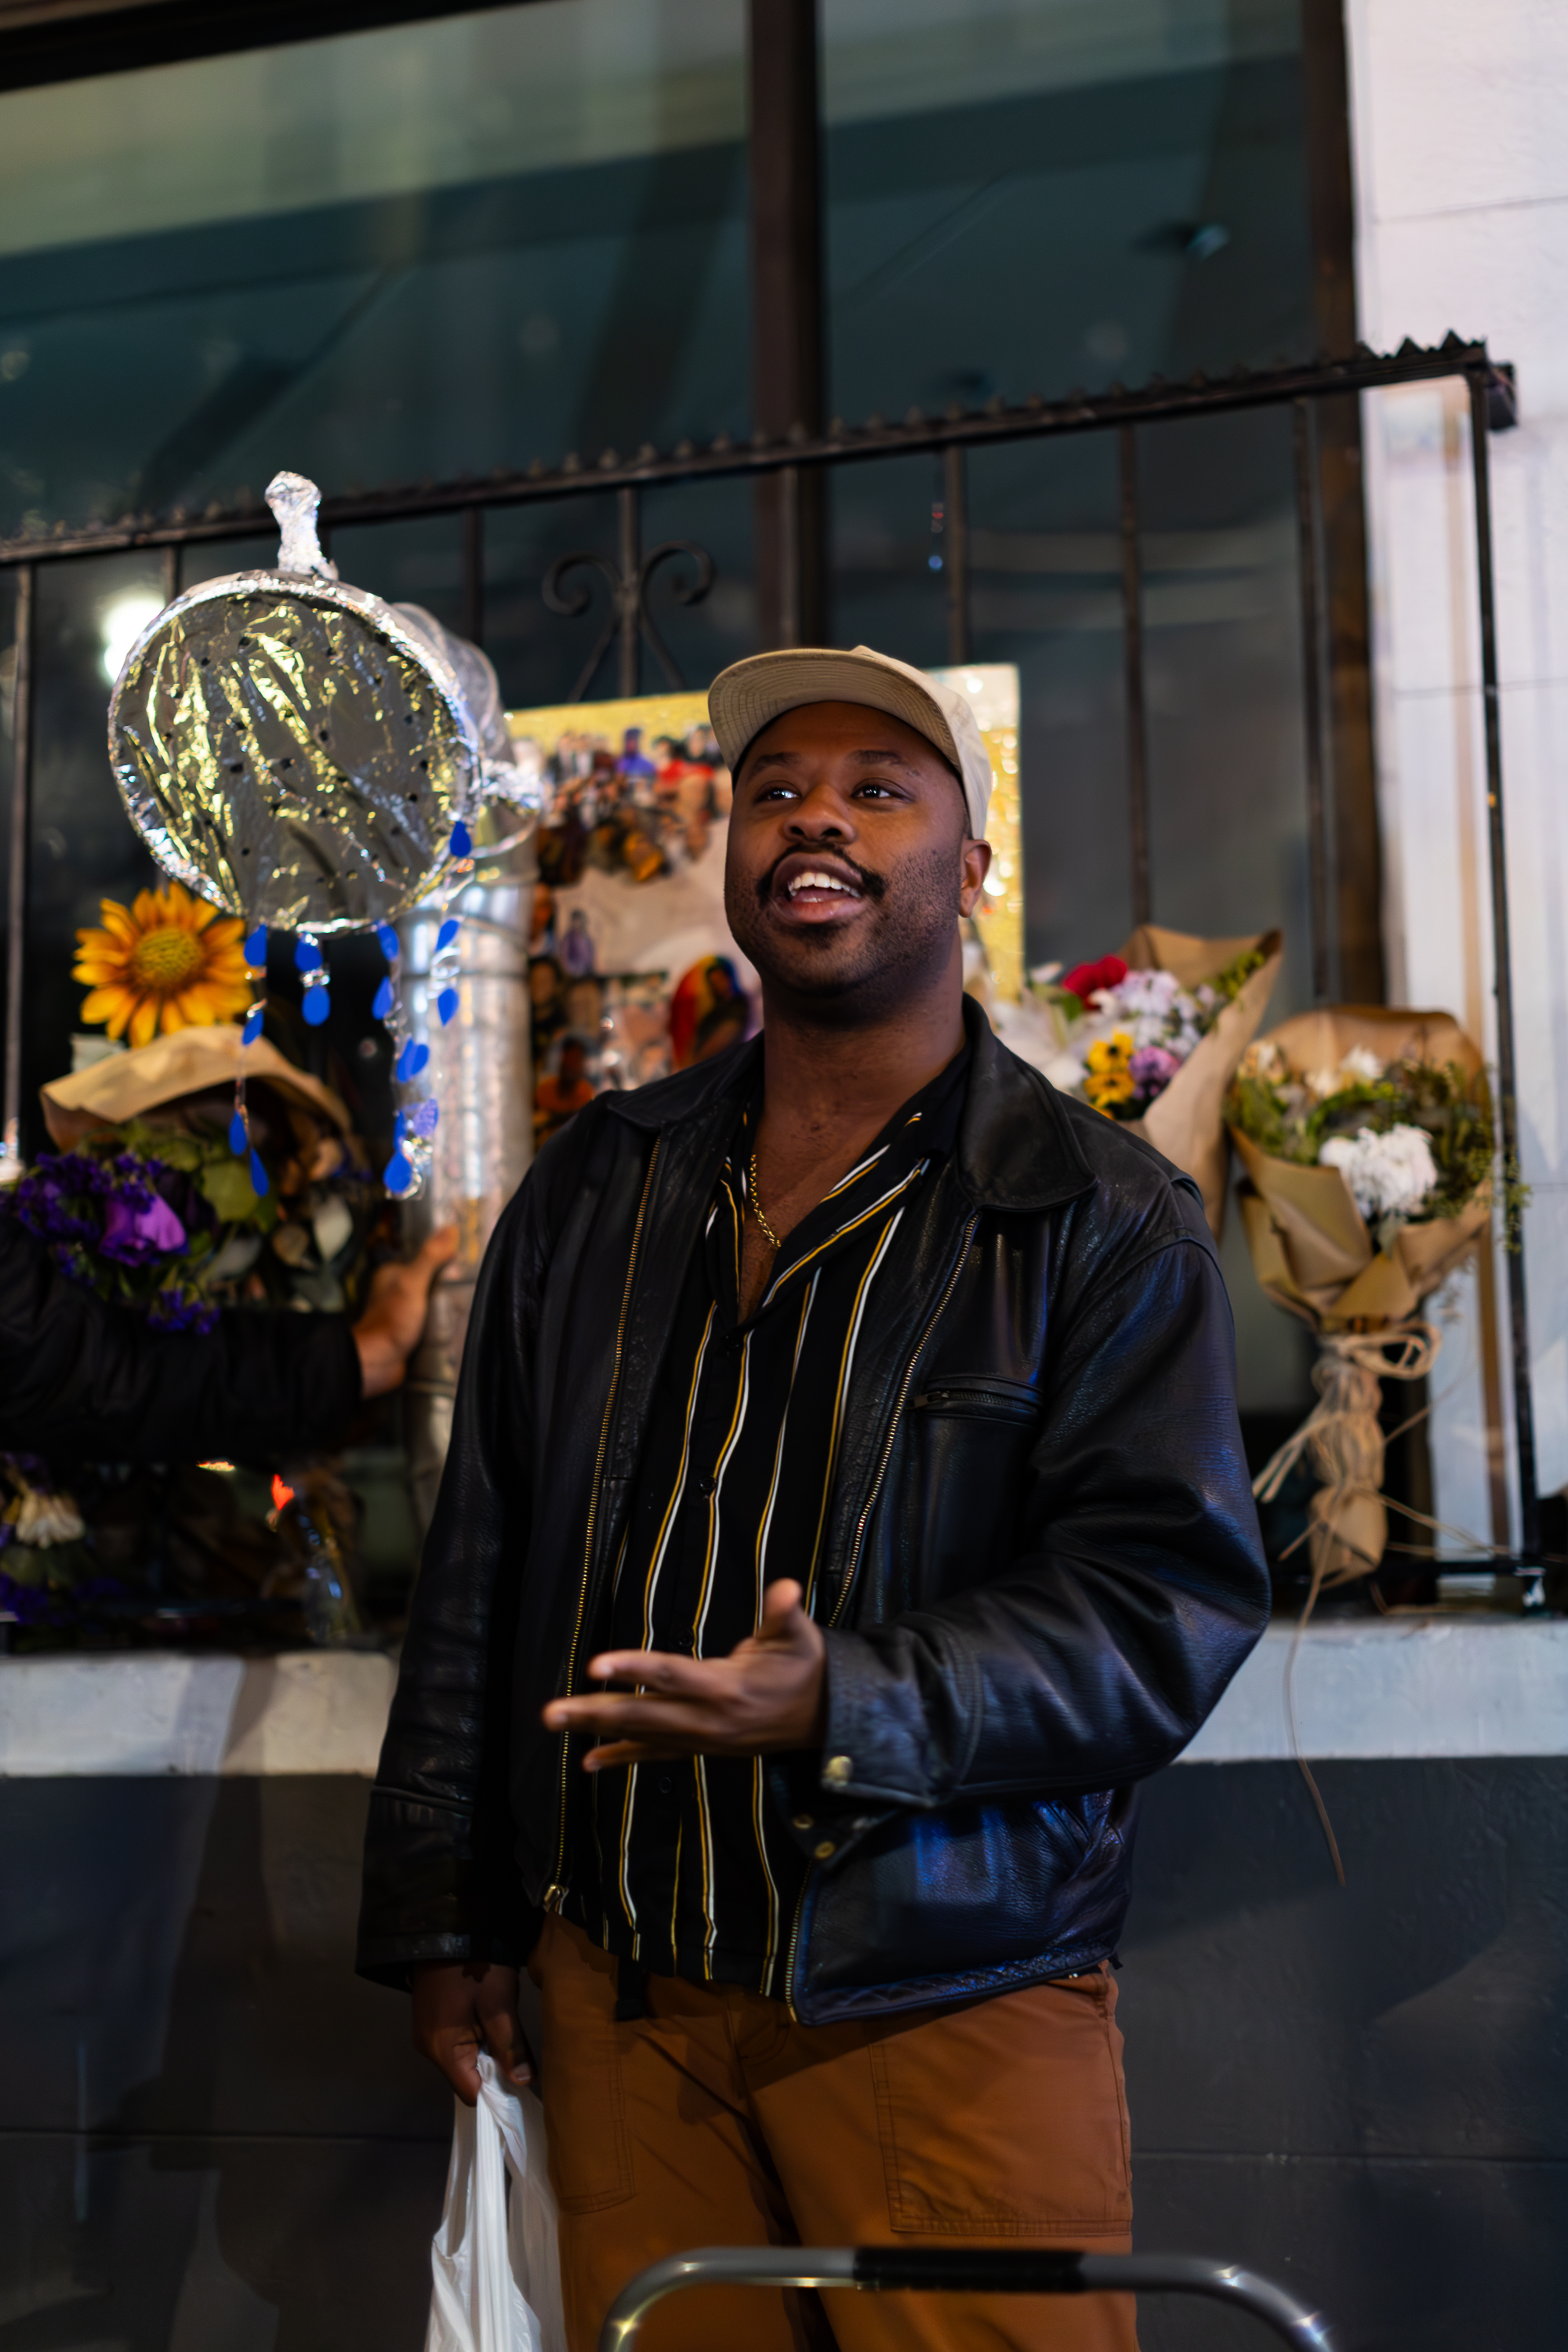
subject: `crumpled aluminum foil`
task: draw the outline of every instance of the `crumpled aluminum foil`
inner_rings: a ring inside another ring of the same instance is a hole
[[[393,919],[440,888],[454,824],[475,819],[486,781],[479,731],[458,673],[431,637],[379,598],[340,582],[315,541],[315,486],[281,475],[268,490],[291,569],[245,572],[205,583],[166,606],[132,645],[115,687],[109,712],[110,757],[128,813],[161,867],[202,897],[254,924],[326,935]]]

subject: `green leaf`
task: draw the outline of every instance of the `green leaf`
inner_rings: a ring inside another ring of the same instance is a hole
[[[259,1203],[246,1164],[230,1154],[204,1167],[199,1179],[199,1189],[220,1220],[226,1223],[251,1221]]]

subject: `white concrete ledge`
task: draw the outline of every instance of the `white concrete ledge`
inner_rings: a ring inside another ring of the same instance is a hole
[[[372,1652],[310,1652],[262,1660],[156,1654],[0,1659],[0,1777],[374,1774],[395,1675],[392,1660]],[[1568,1754],[1568,1621],[1449,1616],[1341,1621],[1310,1626],[1300,1648],[1293,1683],[1302,1752],[1314,1759],[1459,1758]],[[1282,1685],[1291,1628],[1272,1625],[1181,1761],[1197,1764],[1289,1759],[1292,1753]]]
[[[1460,1758],[1568,1754],[1568,1620],[1456,1615],[1331,1621],[1309,1626],[1300,1644],[1293,1676],[1294,1707],[1302,1754],[1313,1759]],[[1181,1760],[1184,1764],[1289,1759],[1293,1754],[1283,1685],[1293,1628],[1279,1622],[1270,1627]]]
[[[0,1777],[323,1774],[374,1774],[395,1680],[394,1662],[378,1653],[308,1651],[262,1660],[162,1654],[0,1658]]]

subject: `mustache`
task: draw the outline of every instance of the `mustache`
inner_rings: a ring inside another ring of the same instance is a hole
[[[825,860],[844,867],[853,874],[864,896],[869,899],[879,900],[886,895],[887,884],[885,877],[861,866],[841,849],[824,851]],[[802,854],[798,849],[792,847],[782,854],[759,879],[756,887],[759,904],[765,905],[773,895],[777,873],[786,858]]]

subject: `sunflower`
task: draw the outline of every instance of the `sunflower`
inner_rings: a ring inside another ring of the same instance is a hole
[[[1130,1068],[1134,1041],[1129,1033],[1118,1030],[1109,1041],[1098,1041],[1089,1048],[1084,1089],[1090,1105],[1107,1116],[1113,1116],[1111,1106],[1131,1100],[1136,1090]]]
[[[251,995],[241,942],[245,924],[193,896],[176,880],[163,889],[141,891],[130,909],[110,899],[101,901],[103,928],[78,929],[79,957],[72,977],[90,986],[79,1016],[88,1024],[105,1023],[110,1038],[118,1039],[129,1029],[132,1046],[146,1045],[159,1033],[233,1021],[249,1008]]]

